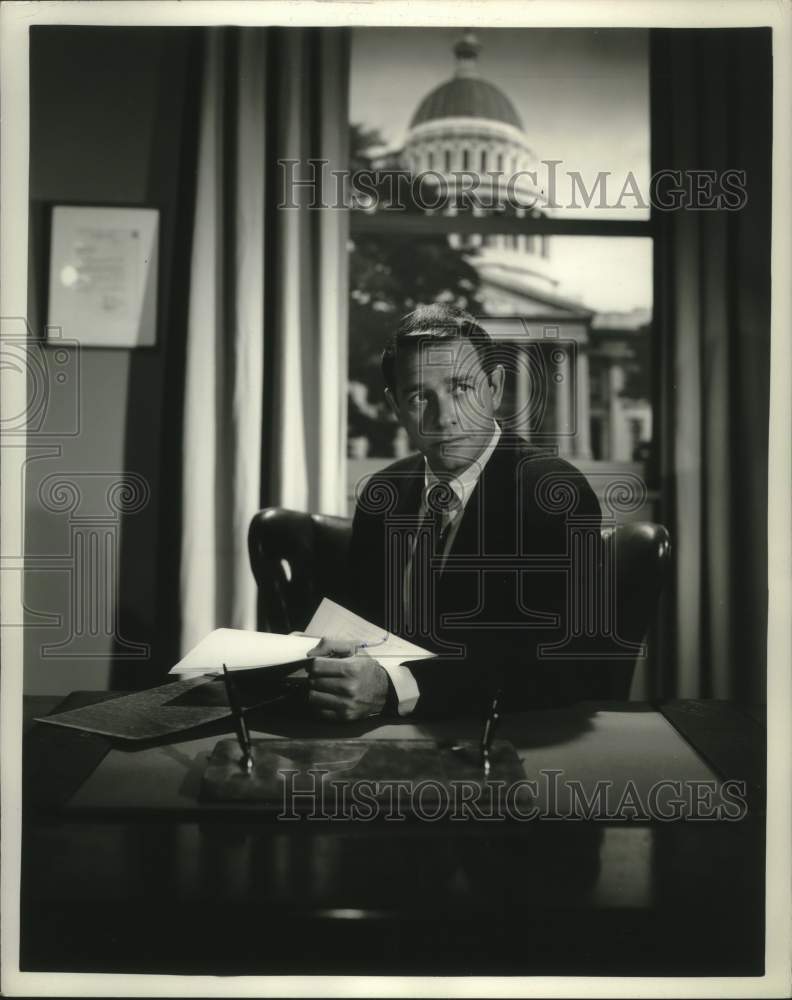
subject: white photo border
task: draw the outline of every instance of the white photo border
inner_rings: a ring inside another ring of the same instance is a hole
[[[445,3],[434,0],[379,0],[375,3],[313,2],[180,2],[166,1],[76,2],[5,2],[0,11],[0,124],[0,221],[0,313],[5,337],[8,320],[27,315],[29,122],[28,29],[36,24],[89,25],[345,25],[533,27],[771,27],[773,31],[773,201],[768,546],[768,744],[766,930],[766,974],[761,977],[725,978],[579,977],[229,977],[30,973],[19,971],[20,816],[23,661],[22,629],[5,627],[0,635],[3,669],[0,678],[2,705],[2,943],[0,953],[3,994],[10,996],[345,996],[483,996],[699,997],[790,996],[792,785],[790,710],[792,703],[792,498],[791,309],[792,223],[788,169],[790,161],[792,6],[769,0],[597,0],[501,0]],[[2,441],[1,552],[22,552],[24,516],[21,480],[25,459],[24,442]],[[25,373],[3,370],[0,412],[3,418],[25,409]],[[19,621],[22,608],[21,573],[2,581],[2,621]]]

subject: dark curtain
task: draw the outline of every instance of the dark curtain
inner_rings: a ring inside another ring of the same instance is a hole
[[[206,47],[203,29],[196,28],[184,30],[167,29],[163,56],[162,89],[158,96],[153,160],[146,192],[150,202],[162,208],[162,232],[157,352],[131,352],[130,364],[125,463],[128,468],[145,471],[156,461],[155,495],[156,528],[147,520],[131,517],[122,534],[120,597],[121,612],[135,603],[143,583],[131,569],[145,552],[154,560],[157,585],[155,621],[149,633],[151,654],[146,662],[123,660],[123,649],[116,648],[110,683],[112,689],[129,690],[160,684],[170,666],[178,659],[180,622],[179,585],[179,535],[181,520],[181,462],[183,435],[184,376],[198,141],[199,137],[201,84]],[[157,428],[158,451],[150,448],[150,437],[139,434],[141,419]],[[167,137],[174,128],[174,118],[178,123],[177,156],[167,161]],[[125,626],[134,638],[139,634],[133,621]],[[182,104],[177,112],[170,106],[181,98]]]
[[[660,673],[655,678],[655,696],[735,698],[752,704],[765,701],[767,600],[767,482],[770,342],[770,270],[772,82],[771,30],[767,29],[656,30],[652,37],[653,170],[697,171],[745,171],[746,202],[735,210],[690,208],[658,212],[655,270],[655,327],[661,422],[660,476],[663,487],[662,518],[671,530],[674,548],[673,578],[666,592]]]

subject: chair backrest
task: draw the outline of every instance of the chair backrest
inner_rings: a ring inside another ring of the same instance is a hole
[[[662,525],[650,522],[638,521],[603,530],[603,557],[607,556],[612,547],[615,571],[618,631],[620,638],[635,643],[640,643],[646,634],[664,584],[670,556],[670,540],[668,530]]]
[[[346,592],[346,567],[351,536],[351,519],[305,513],[279,508],[268,508],[257,513],[251,522],[248,541],[251,567],[259,589],[259,627],[267,631],[286,632],[305,628],[323,595],[343,604]],[[664,526],[650,522],[635,522],[603,530],[603,560],[611,558],[616,580],[616,622],[619,638],[633,644],[641,643],[651,622],[664,581],[670,554],[669,534]],[[602,680],[591,690],[596,697],[627,698],[635,663],[635,657],[616,657],[604,652],[602,659],[592,666],[592,673]]]
[[[343,604],[346,591],[346,568],[351,537],[351,519],[306,513],[280,508],[267,508],[257,513],[251,522],[248,539],[251,567],[258,586],[258,612],[259,626],[262,630],[285,633],[305,628],[324,595]]]
[[[603,530],[602,562],[611,561],[615,586],[615,631],[620,641],[637,646],[642,643],[652,622],[667,574],[671,551],[669,533],[663,525],[651,522],[638,521]],[[602,658],[592,664],[591,675],[597,677],[591,688],[593,696],[624,700],[628,699],[637,656],[621,649],[619,657],[614,655],[614,642],[605,640],[603,644]]]

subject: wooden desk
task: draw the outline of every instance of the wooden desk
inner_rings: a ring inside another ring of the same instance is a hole
[[[664,706],[662,717],[647,705],[582,705],[552,712],[525,713],[505,719],[501,733],[518,747],[527,775],[538,766],[586,775],[604,774],[617,783],[643,767],[638,785],[675,773],[745,780],[751,809],[741,821],[563,820],[550,817],[523,823],[444,822],[280,822],[257,815],[224,815],[196,804],[188,776],[217,735],[137,754],[107,756],[88,784],[82,784],[108,747],[97,738],[41,725],[29,727],[26,751],[26,814],[23,828],[22,969],[33,971],[158,972],[205,974],[556,975],[760,975],[763,967],[764,854],[763,764],[765,732],[751,716],[726,703],[682,702]],[[477,728],[476,719],[420,727],[404,723],[374,728],[367,738],[462,735]],[[670,724],[687,738],[646,747],[646,736]],[[89,786],[107,796],[106,810],[79,806]],[[339,729],[305,723],[301,734],[339,735]],[[26,706],[34,716],[54,705],[40,699]],[[41,766],[48,757],[52,780],[45,795]]]

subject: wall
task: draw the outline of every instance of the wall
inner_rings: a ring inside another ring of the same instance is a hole
[[[191,129],[197,37],[190,29],[129,29],[36,27],[30,32],[31,114],[29,325],[34,337],[40,337],[47,318],[46,303],[49,215],[53,204],[150,206],[160,209],[158,340],[154,349],[120,349],[33,347],[47,370],[44,424],[30,435],[26,487],[26,550],[32,561],[24,584],[27,615],[25,689],[29,693],[60,693],[82,688],[101,688],[111,685],[111,657],[148,652],[127,660],[133,681],[163,670],[159,655],[164,606],[163,535],[170,494],[168,432],[179,402],[178,367],[184,296],[180,292],[185,253],[189,260],[189,205],[192,180]],[[92,593],[81,588],[74,533],[92,539],[105,577]],[[140,478],[142,495],[133,499],[106,494],[112,483],[128,472]],[[92,601],[99,617],[91,617]]]

